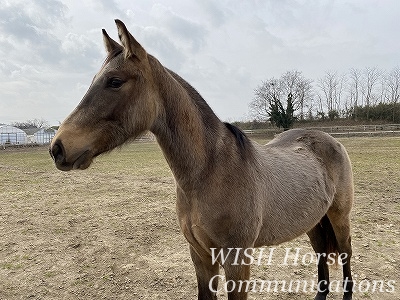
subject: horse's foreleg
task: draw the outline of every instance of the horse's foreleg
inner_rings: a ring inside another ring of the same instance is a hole
[[[224,267],[226,278],[226,289],[228,293],[228,300],[247,300],[248,291],[252,290],[253,288],[252,284],[255,284],[249,280],[250,274],[250,266],[246,258],[242,258],[242,253],[237,256],[235,254],[235,260],[231,260],[234,256],[229,257],[225,262],[223,267]]]
[[[211,257],[206,254],[206,253],[202,256],[197,253],[191,245],[190,248],[190,252],[193,263],[195,268],[198,286],[198,300],[217,300],[216,292],[218,287],[218,279],[212,278],[219,273],[219,263],[212,264]]]

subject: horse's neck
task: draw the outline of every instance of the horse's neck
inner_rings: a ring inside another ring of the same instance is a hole
[[[224,126],[196,91],[187,83],[177,75],[162,68],[159,78],[158,77],[163,106],[158,120],[152,130],[155,135],[162,150],[178,183],[189,188],[195,188],[194,186],[206,173],[207,168],[209,168],[215,154],[215,146],[218,142],[221,131]]]

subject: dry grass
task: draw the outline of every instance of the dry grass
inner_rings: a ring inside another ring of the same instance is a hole
[[[0,151],[0,300],[26,299],[196,299],[196,284],[187,244],[179,230],[175,213],[175,190],[173,178],[158,146],[152,143],[135,143],[97,159],[91,168],[85,171],[64,173],[56,170],[51,161],[45,148],[25,149]],[[353,215],[354,272],[360,279],[397,280],[395,294],[379,294],[367,293],[357,294],[355,299],[398,299],[400,294],[399,277],[400,229],[400,138],[355,138],[341,140],[351,156],[355,175],[356,199]],[[282,280],[289,278],[314,279],[315,266],[286,266],[253,266],[253,277],[262,279],[275,278]],[[253,294],[252,299],[312,299],[311,294]],[[280,249],[288,247],[310,249],[306,236],[302,236],[289,244],[282,245]],[[339,272],[332,272],[333,277],[341,278]],[[329,299],[341,299],[337,294]]]

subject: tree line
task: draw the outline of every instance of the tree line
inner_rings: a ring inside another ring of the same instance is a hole
[[[15,122],[11,123],[11,125],[20,129],[25,129],[38,128],[36,129],[43,128],[49,128],[49,124],[46,120],[42,119],[44,118],[40,119],[35,118],[35,119],[25,121],[21,122]]]
[[[255,96],[250,105],[250,112],[257,121],[266,121],[285,129],[291,128],[296,120],[322,120],[351,119],[365,122],[378,120],[387,122],[400,123],[400,67],[398,66],[389,71],[384,71],[375,67],[371,68],[359,69],[352,68],[344,75],[334,71],[328,71],[320,78],[314,81],[305,77],[301,72],[296,70],[288,71],[278,78],[271,78],[263,81],[254,91]]]

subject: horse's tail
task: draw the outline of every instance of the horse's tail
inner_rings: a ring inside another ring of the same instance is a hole
[[[331,223],[327,215],[324,215],[320,222],[320,225],[324,234],[326,249],[325,249],[327,257],[329,256],[328,263],[329,263],[337,268],[339,256],[339,251],[337,239]]]

